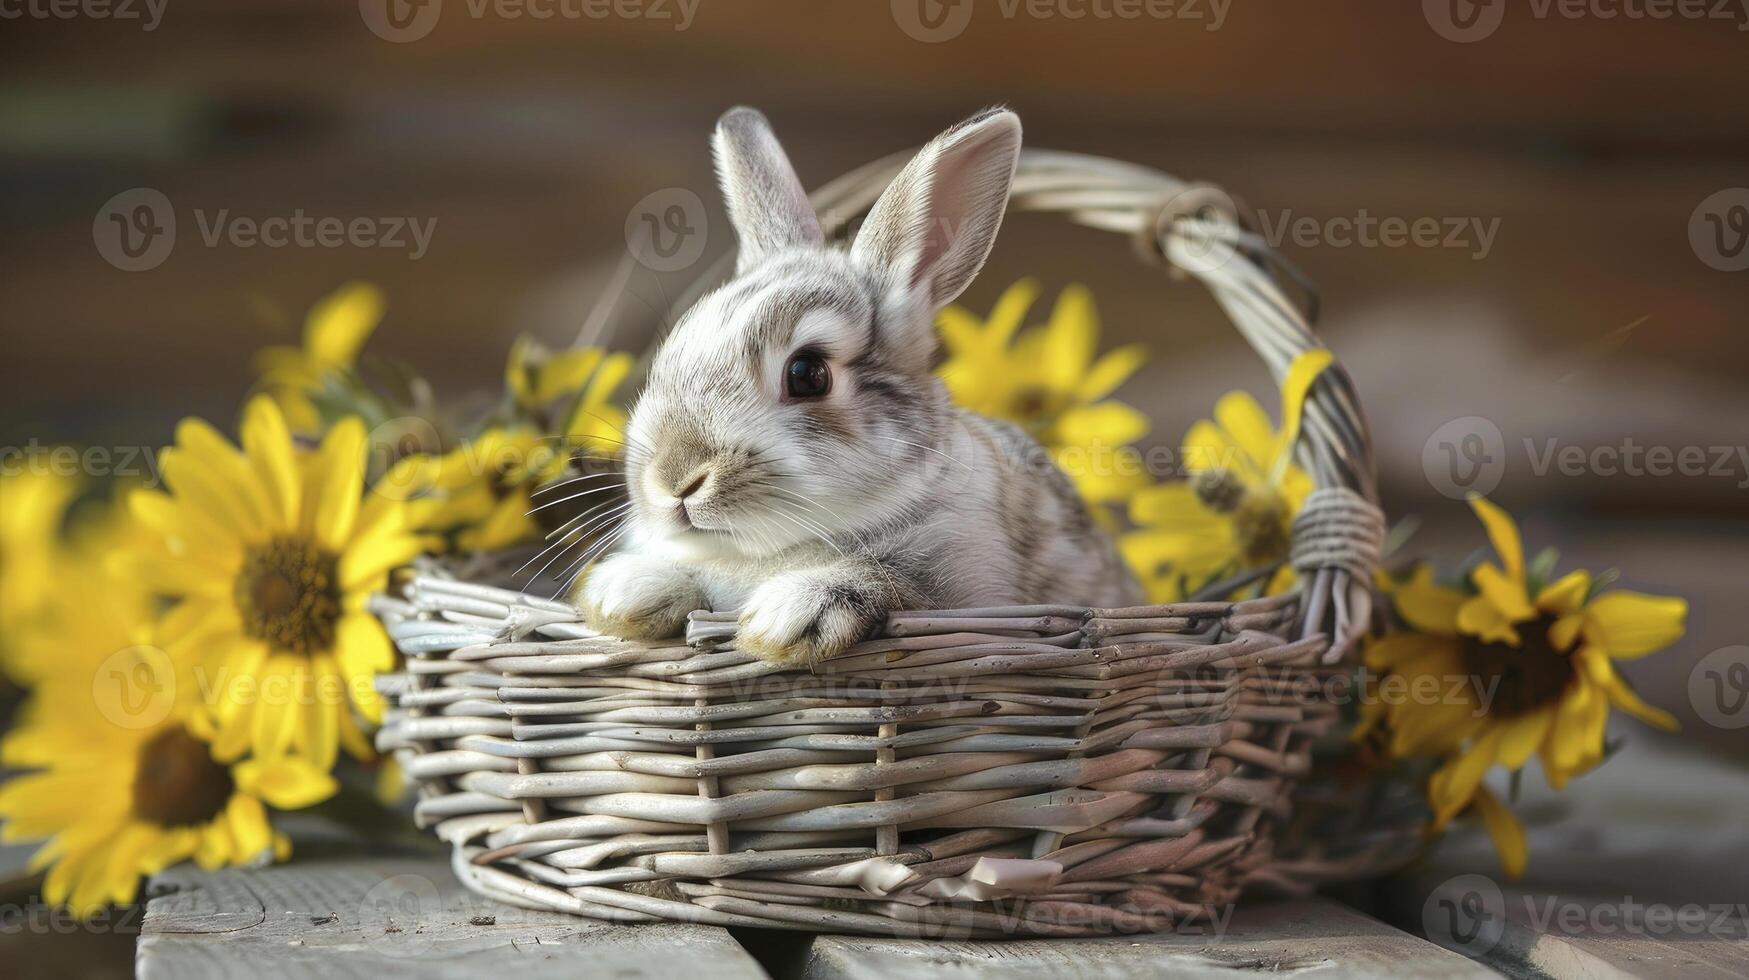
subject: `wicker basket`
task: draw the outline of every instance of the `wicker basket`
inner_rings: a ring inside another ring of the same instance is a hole
[[[1114,609],[1050,606],[893,613],[882,634],[809,671],[777,669],[735,649],[732,614],[695,613],[685,640],[646,644],[594,634],[568,606],[481,583],[482,574],[428,567],[402,593],[375,604],[406,657],[406,671],[383,682],[393,705],[378,743],[398,753],[419,790],[415,818],[453,846],[455,872],[473,890],[508,902],[625,923],[667,920],[909,936],[1081,935],[1172,928],[1231,901],[1249,884],[1294,885],[1304,870],[1330,875],[1331,859],[1280,861],[1273,850],[1317,738],[1340,731],[1342,711],[1323,694],[1371,619],[1370,577],[1382,538],[1367,430],[1346,374],[1333,365],[1312,389],[1297,455],[1319,486],[1296,522],[1293,557],[1302,585],[1289,595]],[[1317,340],[1224,195],[1147,169],[1084,156],[1032,151],[1023,155],[1012,195],[1015,209],[1063,212],[1076,222],[1130,236],[1145,259],[1202,281],[1277,377]],[[860,218],[908,154],[847,175],[815,196],[830,236]]]

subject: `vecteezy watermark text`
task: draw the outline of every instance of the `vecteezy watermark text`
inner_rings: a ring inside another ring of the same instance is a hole
[[[1322,219],[1296,214],[1290,208],[1275,212],[1263,210],[1257,212],[1259,226],[1265,240],[1274,249],[1288,243],[1303,248],[1424,248],[1467,249],[1472,258],[1479,261],[1487,258],[1498,234],[1500,219],[1469,216],[1379,216],[1362,207],[1353,215]]]
[[[405,251],[411,260],[421,259],[429,249],[437,223],[436,217],[311,215],[299,207],[286,214],[259,216],[234,214],[228,207],[210,211],[197,207],[192,213],[199,238],[205,247],[266,248],[381,248]],[[167,196],[153,188],[135,188],[115,195],[98,210],[93,222],[93,240],[99,254],[112,265],[125,271],[147,271],[160,265],[170,256],[178,239],[178,214]]]
[[[169,0],[0,0],[0,20],[84,20],[138,21],[143,32],[150,32],[158,28]]]
[[[1655,21],[1681,20],[1726,22],[1735,24],[1738,31],[1749,30],[1749,0],[1531,0],[1522,6],[1515,0],[1422,0],[1424,17],[1435,32],[1444,39],[1459,43],[1477,42],[1492,36],[1506,20],[1508,6],[1527,11],[1532,19]]]
[[[45,445],[34,438],[19,446],[0,446],[0,477],[16,477],[27,476],[69,478],[80,477],[103,478],[116,477],[139,481],[141,485],[152,487],[158,485],[157,449],[150,446],[89,446]]]
[[[701,0],[462,0],[466,15],[473,20],[492,18],[504,20],[569,21],[639,20],[670,24],[675,32],[687,31],[694,22]],[[360,15],[367,27],[380,38],[395,43],[413,42],[428,36],[442,17],[444,0],[359,0]]]
[[[1628,435],[1617,442],[1594,444],[1565,443],[1557,437],[1525,437],[1519,445],[1526,470],[1532,477],[1664,479],[1672,478],[1729,480],[1736,489],[1749,489],[1749,444],[1674,445],[1643,443]],[[1504,479],[1511,451],[1497,423],[1482,416],[1467,416],[1443,423],[1425,441],[1423,451],[1423,474],[1437,491],[1454,499],[1463,499],[1471,493],[1490,494]]]
[[[941,43],[960,36],[972,20],[975,2],[994,9],[1005,20],[1025,19],[1057,21],[1180,21],[1197,23],[1210,32],[1222,29],[1234,0],[890,0],[893,20],[907,36],[926,43]]]
[[[1423,905],[1423,929],[1430,940],[1474,958],[1488,955],[1512,929],[1534,934],[1591,937],[1622,935],[1739,940],[1749,937],[1749,905],[1738,903],[1689,903],[1678,905],[1642,901],[1629,894],[1616,899],[1576,899],[1544,894],[1519,894],[1508,897],[1494,880],[1482,874],[1463,874],[1444,881],[1429,894]]]

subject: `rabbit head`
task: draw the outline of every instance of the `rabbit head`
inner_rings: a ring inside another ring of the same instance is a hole
[[[942,133],[915,156],[881,195],[847,249],[829,247],[808,197],[765,118],[753,109],[736,108],[723,115],[712,138],[716,168],[740,248],[734,278],[693,305],[657,352],[627,429],[627,474],[634,524],[646,545],[669,544],[675,557],[770,556],[807,540],[854,541],[859,531],[914,515],[925,503],[942,464],[936,448],[954,417],[946,392],[931,371],[936,351],[935,314],[969,285],[991,249],[1007,203],[1021,142],[1019,119],[1009,110],[988,110]]]

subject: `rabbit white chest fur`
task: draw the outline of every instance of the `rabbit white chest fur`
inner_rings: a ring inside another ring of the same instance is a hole
[[[1139,602],[1138,590],[1109,542],[1046,452],[1017,427],[955,409],[931,369],[935,351],[934,313],[956,297],[984,262],[999,226],[1020,147],[1019,121],[1010,112],[988,111],[944,133],[918,154],[883,194],[849,250],[827,249],[804,191],[762,115],[738,108],[721,120],[714,140],[718,169],[741,247],[737,277],[689,309],[657,355],[626,432],[626,473],[631,505],[626,545],[587,574],[578,597],[589,622],[610,633],[647,637],[673,635],[695,608],[740,609],[737,645],[782,663],[805,663],[834,654],[867,635],[891,610],[1063,602],[1111,607]]]

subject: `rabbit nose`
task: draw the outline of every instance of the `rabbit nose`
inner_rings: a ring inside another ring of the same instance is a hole
[[[704,486],[713,472],[708,468],[701,468],[681,481],[681,485],[677,486],[673,495],[677,500],[684,501],[696,493]]]

